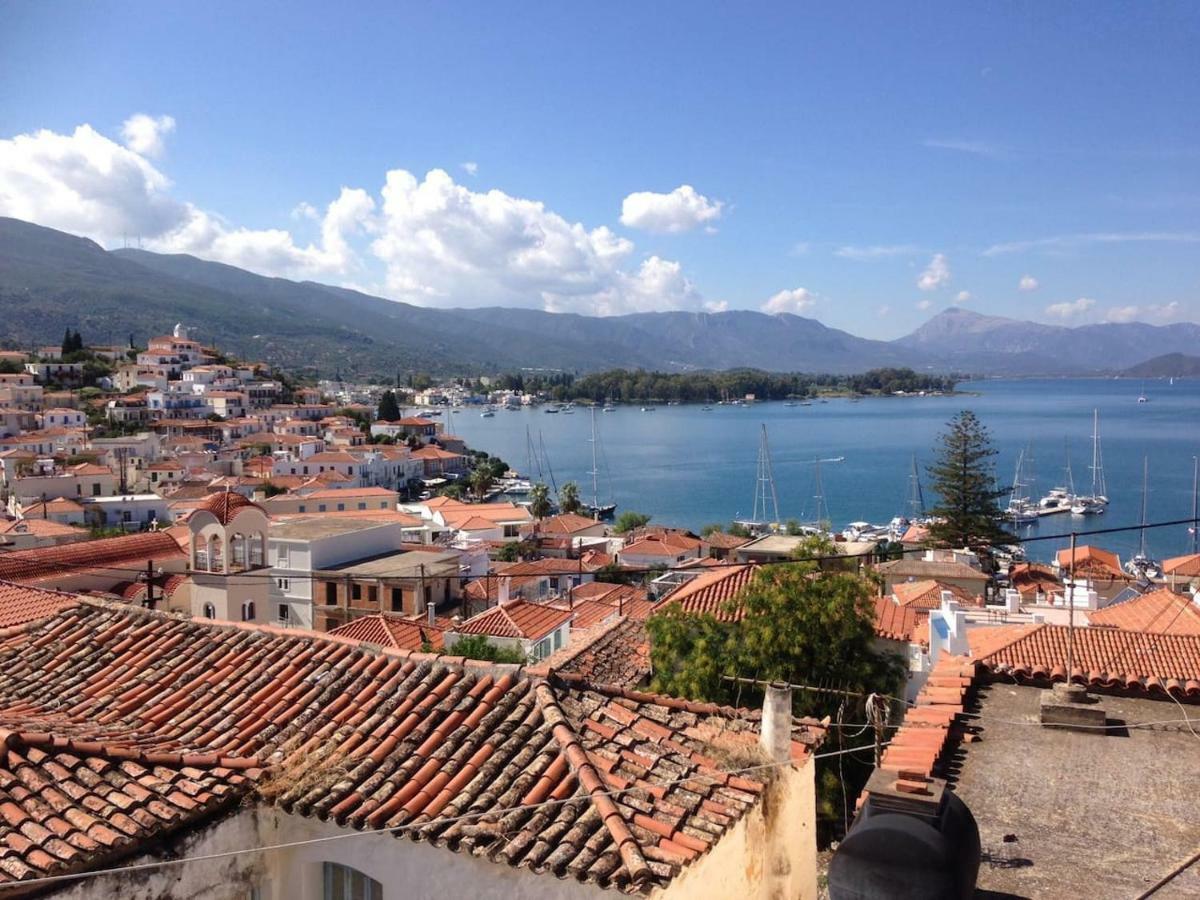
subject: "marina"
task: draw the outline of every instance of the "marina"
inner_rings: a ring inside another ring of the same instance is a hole
[[[1065,477],[1065,450],[1094,460],[1085,490],[1108,499],[1101,523],[1095,515],[1075,516],[1068,502],[1033,521],[1012,525],[1022,537],[1139,524],[1143,456],[1149,456],[1151,522],[1187,518],[1191,513],[1194,458],[1200,451],[1200,380],[1150,381],[1145,389],[1155,402],[1138,404],[1140,383],[1125,379],[998,379],[960,384],[961,396],[867,397],[857,404],[838,397],[806,407],[786,407],[783,402],[714,403],[708,412],[699,405],[659,406],[653,415],[642,414],[638,405],[608,405],[603,416],[603,447],[611,474],[611,500],[621,509],[648,513],[656,523],[691,527],[753,518],[759,438],[763,424],[768,428],[780,520],[816,520],[813,460],[843,457],[845,461],[820,465],[823,499],[834,531],[842,532],[852,522],[887,523],[898,517],[911,518],[910,497],[914,460],[923,480],[939,432],[951,415],[963,408],[973,408],[992,432],[996,480],[1008,487],[1023,449],[1043,461],[1043,476],[1033,471],[1032,497],[1040,498]],[[458,410],[447,416],[446,430],[509,462],[524,476],[550,484],[549,474],[528,471],[526,426],[552,459],[555,483],[575,480],[587,501],[591,480],[590,416],[546,417],[538,406],[487,419]],[[1183,528],[1148,530],[1147,543],[1157,559],[1191,550],[1191,535]],[[1107,542],[1126,559],[1137,554],[1140,541],[1134,532],[1115,536]],[[1029,544],[1030,558],[1050,559],[1055,542]]]

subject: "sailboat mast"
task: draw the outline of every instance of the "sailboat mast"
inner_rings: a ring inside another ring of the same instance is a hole
[[[1194,466],[1192,508],[1192,553],[1200,552],[1200,506],[1198,502],[1200,498],[1200,456],[1193,456]]]
[[[1143,483],[1141,517],[1140,547],[1139,553],[1142,557],[1146,557],[1146,536],[1147,514],[1148,474],[1148,456],[1144,456],[1143,475]]]
[[[913,518],[924,517],[925,507],[915,452],[911,460],[910,491],[909,505]]]
[[[778,503],[770,457],[767,430],[764,422],[761,426],[761,434],[756,481],[753,518],[755,522],[761,521],[759,517],[760,504],[762,515],[765,519],[773,511],[773,518],[768,519],[768,523],[778,523],[779,519]]]
[[[597,477],[598,477],[596,441],[596,430],[595,407],[591,406],[591,433],[592,467],[591,471],[593,491],[593,508],[598,511],[599,510]]]
[[[1101,493],[1098,486],[1099,460],[1098,410],[1094,408],[1093,444],[1092,477],[1092,485],[1091,494],[1093,498],[1099,497]]]

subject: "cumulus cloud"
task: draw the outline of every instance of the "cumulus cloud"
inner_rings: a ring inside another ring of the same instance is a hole
[[[478,174],[478,163],[471,161],[468,161],[461,163],[461,167],[468,175],[475,176]]]
[[[880,317],[885,317],[889,315],[891,311],[890,305],[885,304],[878,307],[876,315]]]
[[[1040,284],[1037,278],[1031,275],[1026,274],[1021,277],[1018,283],[1018,290],[1022,292],[1031,292],[1035,291],[1039,288]]]
[[[299,220],[319,220],[320,216],[316,208],[308,202],[302,201],[293,208],[290,214],[292,219]]]
[[[1183,312],[1181,305],[1177,300],[1165,304],[1129,305],[1109,308],[1104,315],[1104,321],[1115,323],[1124,323],[1140,321],[1156,324],[1164,324],[1179,320]]]
[[[712,222],[720,217],[723,205],[722,201],[714,201],[700,194],[690,185],[684,184],[669,193],[641,192],[630,193],[623,201],[620,221],[624,226],[657,233],[681,233]]]
[[[969,291],[963,290],[958,292],[955,299],[957,303],[967,303],[972,299],[972,295]]]
[[[924,299],[917,302],[916,307],[918,310],[925,311],[929,310],[932,306],[932,301],[928,299]]]
[[[1079,298],[1074,301],[1055,303],[1046,307],[1045,312],[1048,316],[1064,320],[1069,320],[1082,316],[1095,306],[1096,300],[1089,298]]]
[[[1125,306],[1108,308],[1103,319],[1107,322],[1122,323],[1134,322],[1137,319],[1141,309],[1136,305],[1129,305]]]
[[[814,294],[805,288],[782,290],[770,297],[761,307],[762,311],[769,314],[790,314],[799,315],[812,309],[816,303],[816,298]]]
[[[714,300],[712,301],[706,301],[703,305],[704,311],[712,313],[719,313],[728,311],[730,307],[728,300]]]
[[[159,157],[165,148],[165,136],[175,129],[175,119],[167,114],[154,117],[138,112],[126,119],[122,126],[122,134],[126,147],[136,153],[146,156]]]
[[[919,289],[923,291],[932,291],[946,286],[951,280],[951,273],[946,255],[938,253],[934,255],[929,264],[919,277],[916,283]]]

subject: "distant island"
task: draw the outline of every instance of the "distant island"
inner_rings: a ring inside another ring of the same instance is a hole
[[[1189,355],[1181,353],[1168,353],[1150,359],[1123,371],[1123,375],[1134,377],[1153,378],[1176,377],[1193,377],[1200,376],[1200,356]]]
[[[540,392],[560,401],[615,402],[646,402],[710,403],[751,398],[757,401],[803,399],[825,395],[869,396],[953,392],[957,383],[954,376],[919,373],[907,368],[880,368],[853,375],[767,372],[753,369],[739,369],[717,372],[674,373],[620,369],[580,376],[567,373],[541,374],[516,373],[495,378],[492,383],[499,389]]]

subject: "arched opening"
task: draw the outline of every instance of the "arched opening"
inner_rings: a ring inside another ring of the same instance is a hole
[[[247,600],[242,603],[241,615],[242,621],[254,621],[256,617],[255,612],[255,603],[251,600]]]
[[[209,540],[209,557],[207,571],[212,572],[224,572],[224,550],[222,537],[218,535],[212,535]]]
[[[214,604],[210,602],[206,602],[203,607],[203,616],[208,619],[216,619],[216,612]]]
[[[260,568],[265,565],[266,553],[266,535],[261,532],[249,538],[249,551],[248,556],[250,568]]]
[[[234,533],[230,540],[230,571],[241,571],[245,569],[247,565],[247,557],[246,536],[240,533]]]
[[[383,900],[382,884],[356,869],[337,863],[323,862],[324,898],[344,898],[344,900]]]

